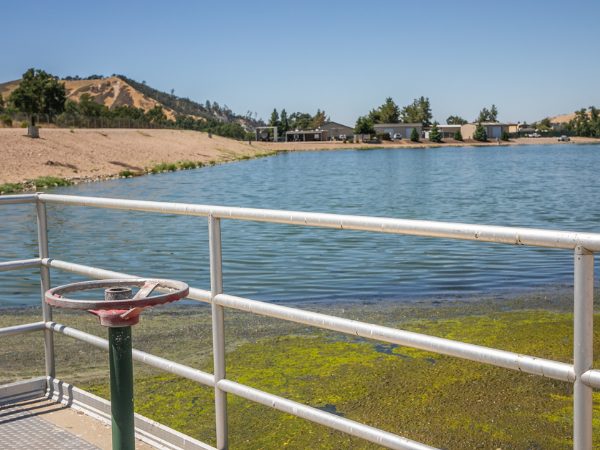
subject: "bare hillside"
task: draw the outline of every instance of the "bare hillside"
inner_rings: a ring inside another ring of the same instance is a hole
[[[161,105],[168,119],[175,119],[175,111],[140,93],[124,81],[116,77],[105,78],[107,79],[97,80],[61,81],[65,84],[65,88],[68,99],[78,101],[83,93],[89,93],[95,101],[112,109],[117,106],[123,106],[125,105],[138,108],[142,108],[147,111],[153,108],[157,105]],[[19,86],[20,80],[17,80],[6,83],[0,84],[0,92],[5,99]]]

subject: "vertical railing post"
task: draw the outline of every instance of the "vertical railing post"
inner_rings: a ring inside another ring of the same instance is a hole
[[[594,277],[593,260],[594,254],[579,245],[575,248],[574,261],[574,367],[576,379],[574,385],[574,421],[573,440],[574,450],[592,450],[592,415],[593,411],[592,394],[592,388],[582,383],[582,374],[591,369],[593,364],[593,287]]]
[[[48,258],[48,239],[47,230],[46,205],[38,199],[36,205],[38,232],[39,256],[41,259]],[[46,376],[55,377],[54,347],[52,330],[44,329],[45,355],[45,362]],[[52,320],[52,310],[50,305],[46,304],[45,299],[45,293],[50,287],[50,281],[49,268],[45,266],[41,266],[40,271],[42,306],[43,321],[48,322]]]
[[[227,395],[218,386],[219,381],[226,378],[225,353],[224,328],[224,322],[223,307],[216,304],[214,298],[223,292],[222,269],[221,237],[220,228],[220,219],[214,217],[210,214],[208,218],[209,232],[210,262],[212,317],[213,347],[215,392],[215,404],[216,426],[217,450],[228,450]]]

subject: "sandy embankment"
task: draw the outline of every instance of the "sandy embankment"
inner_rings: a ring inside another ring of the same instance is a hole
[[[116,175],[123,170],[140,171],[163,162],[169,163],[185,160],[207,163],[211,161],[225,162],[275,150],[309,151],[313,150],[350,149],[369,145],[363,144],[344,144],[340,142],[267,143],[238,141],[217,136],[210,137],[205,133],[180,130],[158,130],[96,129],[92,130],[40,129],[40,139],[27,138],[25,129],[0,129],[0,183],[14,183],[45,176],[52,176],[64,178],[96,178],[100,176]],[[433,144],[427,141],[415,144],[409,141],[396,141],[377,145],[392,148],[412,146],[423,147]],[[535,144],[548,143],[541,139],[518,139],[518,144]],[[474,141],[457,144],[450,139],[445,145],[474,145]],[[497,145],[493,142],[486,145]]]

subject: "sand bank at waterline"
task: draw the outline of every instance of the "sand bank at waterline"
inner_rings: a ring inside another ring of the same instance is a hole
[[[40,177],[50,176],[64,178],[87,177],[94,178],[115,175],[127,169],[134,173],[164,162],[168,163],[186,160],[207,163],[211,161],[224,162],[237,160],[245,156],[252,157],[277,150],[301,151],[384,147],[384,148],[440,146],[473,145],[475,141],[460,143],[450,140],[442,144],[433,144],[426,140],[416,143],[404,140],[374,145],[336,142],[269,143],[238,141],[213,135],[210,139],[206,133],[180,130],[82,129],[40,129],[40,139],[27,138],[25,129],[0,129],[0,183],[15,183]],[[510,144],[531,144],[556,143],[556,140],[528,139],[517,139]],[[578,139],[573,142],[599,142],[593,139]],[[484,145],[496,145],[495,141]]]

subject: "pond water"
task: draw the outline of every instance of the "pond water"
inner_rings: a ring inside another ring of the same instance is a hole
[[[579,231],[599,232],[600,193],[597,169],[600,165],[600,145],[566,145],[360,150],[285,153],[277,156],[186,171],[48,189],[50,193],[160,201],[318,212]],[[222,220],[224,292],[270,302],[395,299],[403,302],[421,298],[451,299],[456,297],[572,284],[573,254],[568,251],[342,230]],[[203,218],[48,205],[49,251],[52,258],[138,275],[177,279],[199,288],[210,289],[207,219]],[[36,215],[32,205],[0,207],[0,261],[37,257]],[[0,273],[0,307],[40,304],[38,270]],[[81,280],[85,278],[52,270],[52,286]]]

